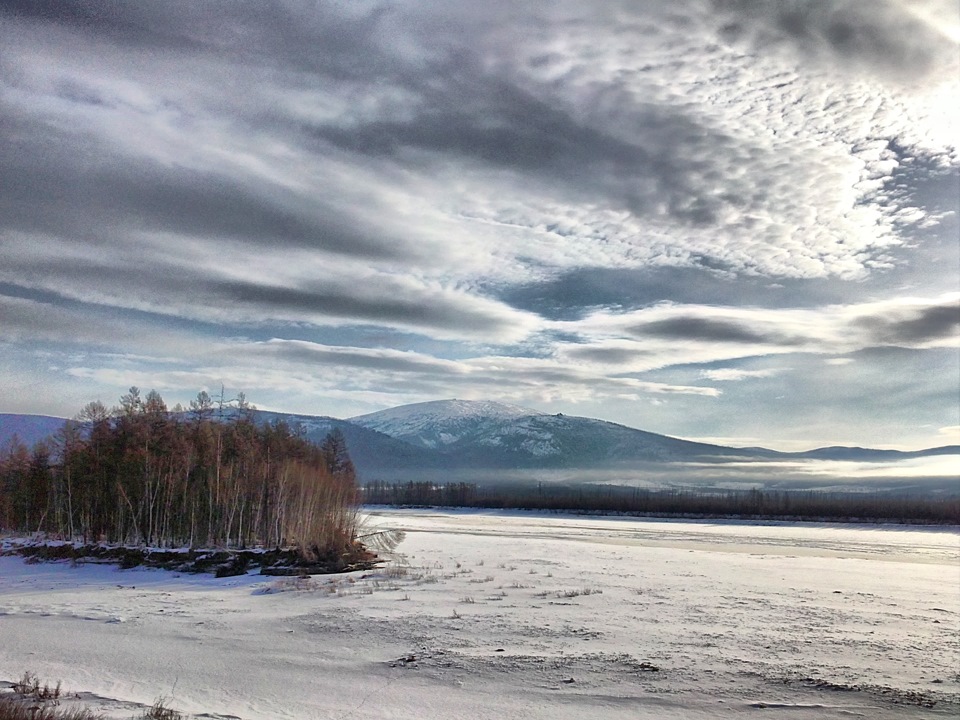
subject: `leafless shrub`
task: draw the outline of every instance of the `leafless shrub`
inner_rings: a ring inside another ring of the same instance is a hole
[[[52,689],[46,682],[41,686],[40,681],[37,675],[26,670],[21,679],[12,685],[13,692],[22,698],[43,701],[57,700],[61,694],[61,684],[59,680]]]

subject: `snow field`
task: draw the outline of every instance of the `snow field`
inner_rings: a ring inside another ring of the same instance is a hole
[[[760,711],[768,718],[902,718],[955,717],[960,708],[960,533],[950,531],[876,526],[861,528],[813,525],[666,522],[503,513],[374,510],[368,524],[407,531],[394,559],[377,571],[303,579],[254,576],[224,579],[90,565],[26,564],[20,558],[0,557],[0,681],[13,682],[27,669],[76,693],[110,718],[129,718],[162,695],[178,710],[209,718],[637,718],[732,718]]]

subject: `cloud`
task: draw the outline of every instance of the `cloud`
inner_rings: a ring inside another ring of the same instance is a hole
[[[34,347],[43,345],[71,352],[91,350],[98,352],[111,351],[134,352],[136,348],[159,357],[189,352],[202,344],[202,335],[194,331],[177,331],[160,326],[153,327],[146,333],[135,318],[119,316],[105,308],[74,306],[67,307],[55,302],[46,302],[0,294],[0,315],[3,319],[4,342]]]
[[[301,287],[285,287],[240,281],[225,281],[211,284],[212,295],[241,308],[247,308],[266,319],[276,318],[312,322],[316,324],[334,323],[338,320],[402,327],[429,332],[438,337],[482,338],[487,341],[506,342],[523,339],[536,322],[534,318],[490,300],[453,289],[418,285],[393,278],[372,276],[366,279],[368,283],[347,283],[331,278]]]
[[[915,346],[937,340],[954,340],[960,338],[960,303],[954,302],[948,304],[936,305],[919,308],[906,319],[893,319],[885,317],[867,317],[861,321],[872,329],[878,342],[907,346]]]
[[[210,8],[122,3],[98,13],[81,3],[14,7],[8,44],[19,61],[5,97],[8,117],[21,119],[7,163],[26,194],[11,199],[10,215],[19,231],[94,236],[106,225],[270,248],[290,247],[359,256],[388,265],[434,265],[436,274],[469,282],[513,274],[531,279],[542,267],[589,263],[609,267],[700,264],[787,277],[862,276],[898,243],[891,219],[865,197],[891,173],[891,159],[846,135],[872,116],[888,126],[895,114],[862,109],[859,96],[836,98],[829,112],[796,101],[820,90],[794,75],[783,89],[770,84],[775,69],[749,67],[741,54],[712,45],[697,2],[664,15],[654,6],[595,13],[567,3],[548,10],[500,5],[483,14],[433,4],[414,14],[402,6],[345,10],[296,4],[259,8],[237,5]],[[37,48],[52,37],[80,49],[72,65],[45,66]],[[702,67],[713,62],[735,66],[736,88],[727,77],[702,78]],[[62,202],[41,205],[23,201],[43,188],[55,190]],[[486,230],[515,229],[511,250]],[[467,238],[452,253],[435,237]],[[29,131],[40,122],[52,128],[42,139]],[[710,102],[711,86],[726,96],[724,105]],[[183,84],[167,83],[169,73],[179,73]],[[674,88],[691,101],[678,104]],[[923,129],[923,118],[903,125]]]
[[[132,161],[108,147],[95,148],[99,158],[94,164],[65,148],[60,155],[40,137],[6,143],[0,153],[0,171],[19,180],[0,196],[4,230],[35,234],[45,234],[123,246],[129,243],[123,235],[134,232],[184,235],[212,242],[229,241],[278,251],[288,248],[366,258],[396,259],[404,247],[366,228],[360,219],[348,217],[319,197],[307,198],[284,189],[258,187],[222,173],[179,167],[166,167],[149,160]]]
[[[344,122],[309,126],[310,133],[344,150],[430,168],[438,158],[475,172],[474,163],[535,176],[543,186],[561,185],[563,192],[586,199],[603,199],[643,216],[652,212],[659,205],[677,221],[694,225],[715,224],[724,202],[700,191],[692,182],[687,154],[707,157],[706,148],[715,150],[734,141],[728,136],[668,107],[653,105],[636,106],[634,121],[644,132],[628,140],[576,117],[570,109],[545,100],[516,83],[493,77],[458,55],[453,73],[448,66],[439,68],[430,92],[422,92],[414,107],[406,109],[401,119],[374,119],[364,122],[348,116]]]
[[[564,354],[570,358],[605,365],[621,365],[628,366],[635,360],[649,354],[636,345],[624,345],[618,346],[614,344],[601,346],[595,345],[589,345],[581,347],[569,347]]]
[[[512,342],[521,340],[536,328],[537,317],[480,295],[415,276],[380,271],[361,265],[306,253],[262,257],[253,250],[234,247],[230,253],[218,258],[216,247],[194,243],[191,238],[167,237],[165,245],[155,242],[153,236],[144,237],[147,247],[137,247],[135,242],[107,253],[95,244],[85,245],[54,239],[10,234],[8,247],[17,257],[16,267],[0,268],[0,281],[46,291],[72,300],[200,321],[252,324],[274,321],[327,325],[360,324],[400,327],[442,338],[481,339],[486,342]]]
[[[960,443],[960,425],[954,425],[952,426],[948,426],[942,427],[937,430],[938,434],[944,436],[954,443]]]
[[[939,25],[943,21],[956,23],[956,6],[941,2],[939,14],[935,9],[936,3],[905,3],[881,0],[866,4],[852,0],[794,0],[772,3],[761,0],[715,0],[714,5],[723,21],[722,35],[731,42],[745,40],[759,52],[784,51],[791,52],[838,72],[855,71],[907,83],[932,72],[956,52],[949,38],[944,36]]]
[[[908,348],[954,348],[957,341],[957,295],[953,293],[936,298],[900,297],[882,301],[802,308],[769,308],[662,303],[650,307],[624,312],[608,309],[597,310],[577,320],[554,322],[554,326],[580,338],[579,342],[559,344],[558,356],[577,362],[597,362],[618,367],[621,372],[642,372],[678,364],[712,363],[741,358],[800,353],[840,355],[886,345]]]
[[[470,370],[462,364],[410,351],[398,351],[384,348],[368,349],[327,346],[311,342],[274,339],[266,342],[247,344],[241,348],[245,357],[280,361],[305,368],[324,366],[382,371],[386,373],[418,373],[455,376],[467,374]],[[222,352],[228,356],[234,354],[238,348],[228,347]]]
[[[755,344],[770,342],[778,344],[781,339],[767,337],[741,324],[731,321],[692,316],[684,317],[680,316],[626,327],[627,332],[639,336],[652,336],[666,339],[715,341],[717,342]]]
[[[753,378],[764,378],[773,377],[785,371],[780,368],[757,370],[753,370],[734,368],[718,368],[714,369],[701,370],[700,376],[706,379],[716,381],[738,381]]]

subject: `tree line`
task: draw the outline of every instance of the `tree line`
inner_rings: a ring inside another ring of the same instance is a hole
[[[168,409],[160,394],[152,390],[145,397],[133,386],[110,411],[99,401],[91,402],[49,442],[39,443],[31,450],[15,439],[0,456],[0,528],[77,540],[168,547],[298,547],[308,560],[354,550],[357,521],[357,483],[342,432],[334,430],[319,447],[284,422],[257,424],[243,394],[231,400],[201,392],[188,408]]]
[[[397,506],[425,506],[566,511],[592,511],[659,516],[798,518],[841,521],[850,519],[947,524],[960,524],[960,497],[901,496],[885,493],[750,489],[746,490],[650,489],[609,485],[583,485],[579,486],[547,485],[508,487],[499,486],[485,487],[467,483],[438,484],[429,482],[392,483],[376,481],[365,484],[362,490],[363,503]]]

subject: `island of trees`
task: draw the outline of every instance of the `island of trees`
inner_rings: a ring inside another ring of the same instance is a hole
[[[342,434],[334,430],[320,447],[303,439],[298,431],[284,423],[258,424],[243,395],[231,400],[201,392],[188,408],[169,409],[156,390],[143,395],[133,386],[113,410],[92,401],[51,440],[29,449],[15,440],[0,458],[0,528],[90,543],[108,543],[151,547],[258,548],[294,547],[304,559],[314,562],[347,558],[364,552],[357,541],[357,479]]]

